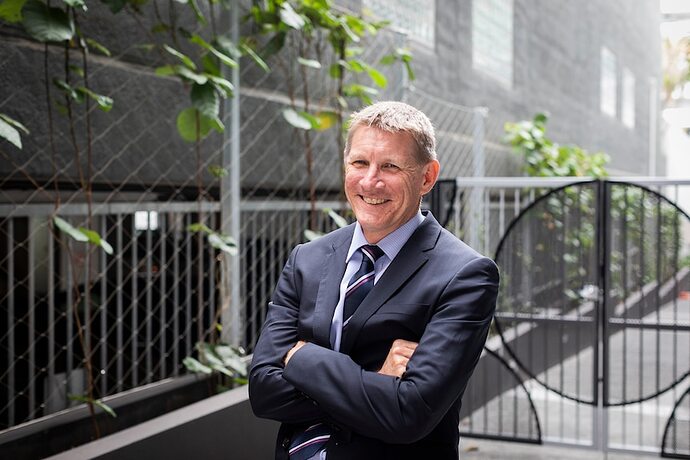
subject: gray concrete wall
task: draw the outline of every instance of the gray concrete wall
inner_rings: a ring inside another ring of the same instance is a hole
[[[268,460],[273,458],[275,441],[279,423],[256,418],[251,411],[248,398],[248,387],[244,386],[212,397],[104,438],[51,457],[50,460],[68,460],[93,459],[112,460],[142,458],[164,458],[168,460],[200,458],[207,460],[219,459],[248,460]]]

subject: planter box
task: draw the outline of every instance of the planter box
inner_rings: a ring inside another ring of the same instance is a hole
[[[248,386],[243,386],[224,393],[211,397],[114,434],[51,457],[50,460],[104,459],[165,458],[166,460],[202,458],[206,460],[221,459],[234,459],[269,460],[273,458],[275,441],[279,423],[256,418],[251,411],[248,396]]]

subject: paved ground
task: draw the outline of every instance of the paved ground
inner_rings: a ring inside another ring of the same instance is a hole
[[[572,447],[565,447],[546,445],[533,445],[518,443],[494,441],[466,438],[462,438],[460,448],[461,452],[460,456],[462,460],[551,460],[555,459],[562,460],[605,460],[647,460],[658,459],[659,455],[655,456],[635,454],[604,453]]]

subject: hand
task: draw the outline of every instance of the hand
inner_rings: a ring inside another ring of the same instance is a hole
[[[300,340],[289,350],[285,357],[284,362],[285,367],[288,363],[288,362],[294,353],[307,343],[307,342]]]
[[[378,373],[395,377],[401,377],[406,370],[408,362],[417,347],[418,343],[404,340],[402,339],[398,339],[393,342],[385,361]]]

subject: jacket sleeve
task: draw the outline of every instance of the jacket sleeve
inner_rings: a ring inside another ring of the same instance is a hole
[[[315,400],[336,422],[356,432],[391,443],[412,443],[426,436],[440,421],[464,390],[482,351],[494,312],[498,287],[498,270],[494,262],[486,258],[478,258],[468,263],[456,274],[445,288],[402,378],[397,378],[364,370],[348,356],[313,344],[307,344],[293,355],[283,375],[286,380]]]
[[[295,262],[300,246],[297,246],[292,252],[282,272],[271,302],[269,303],[266,320],[254,350],[249,376],[249,393],[252,409],[258,417],[273,419],[285,423],[298,423],[322,419],[325,415],[322,409],[312,400],[283,378],[284,365],[283,361],[285,356],[298,340],[299,290],[295,278]]]

